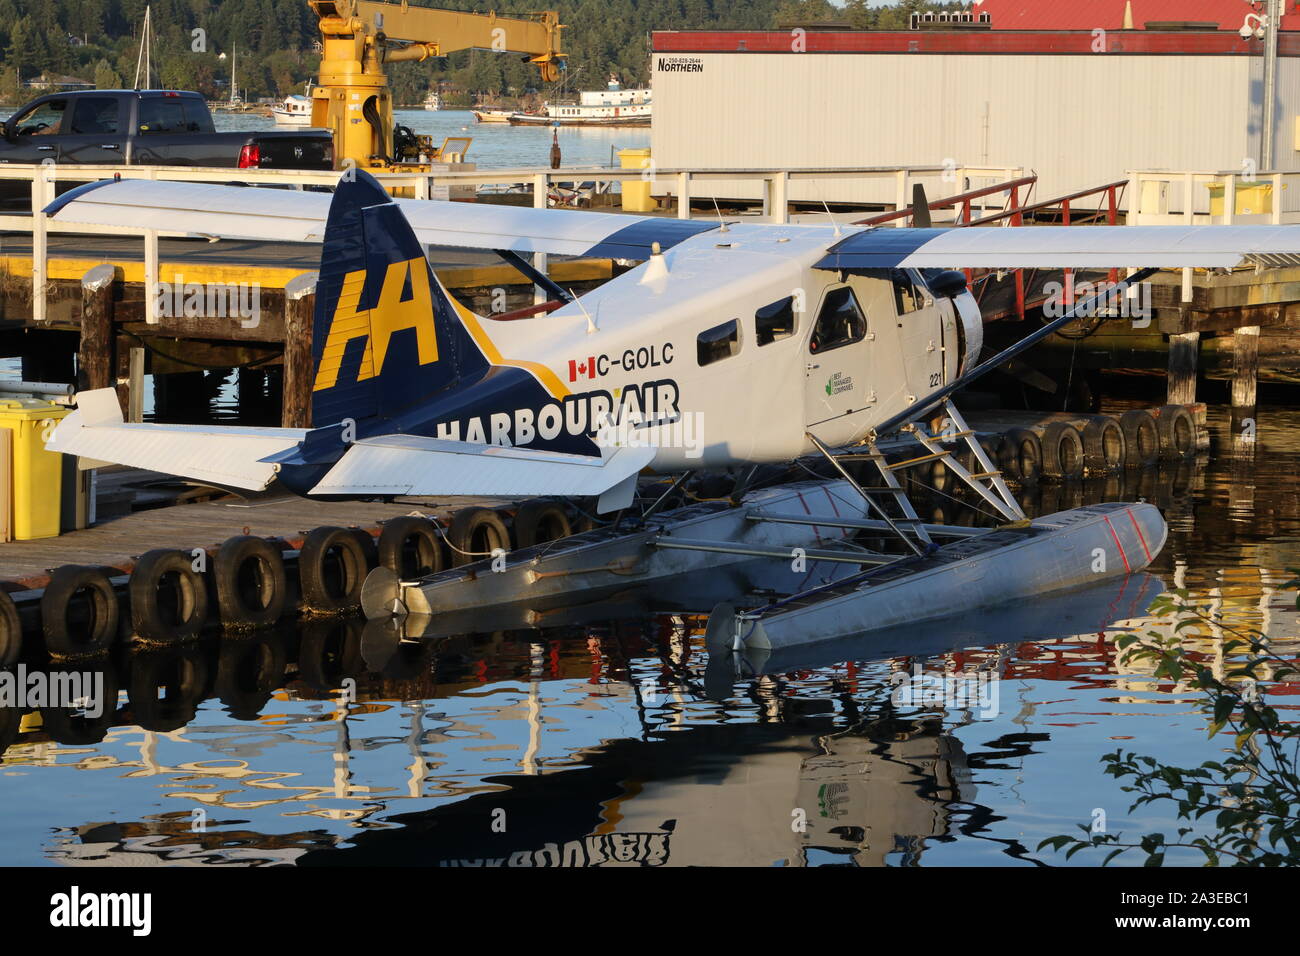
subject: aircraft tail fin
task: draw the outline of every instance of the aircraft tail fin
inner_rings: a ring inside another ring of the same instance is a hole
[[[324,236],[313,326],[313,425],[319,428],[346,420],[388,419],[487,369],[487,362],[458,318],[448,295],[428,264],[423,248],[402,212],[377,180],[359,169],[343,177],[334,193]]]

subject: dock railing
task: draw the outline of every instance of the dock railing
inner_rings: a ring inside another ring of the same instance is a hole
[[[1129,170],[1127,225],[1278,224],[1300,223],[1300,171],[1255,171],[1244,168],[1235,170]],[[1181,271],[1181,302],[1192,302],[1194,269],[1184,267]]]
[[[896,209],[903,209],[910,201],[913,182],[929,179],[952,185],[952,194],[970,189],[975,182],[1012,180],[1024,174],[1020,167],[951,166],[841,167],[782,169],[661,169],[651,163],[642,169],[613,169],[604,167],[534,168],[456,170],[444,165],[422,173],[378,173],[375,177],[389,189],[419,199],[446,199],[456,187],[530,184],[534,208],[547,208],[552,184],[579,181],[605,183],[649,181],[659,187],[670,183],[678,219],[691,219],[691,197],[705,184],[738,180],[761,184],[763,199],[762,216],[767,222],[788,223],[791,183],[863,181],[885,184]],[[41,211],[54,200],[58,183],[83,183],[113,178],[210,183],[230,183],[298,189],[310,186],[335,186],[342,172],[274,170],[181,166],[78,165],[46,163],[0,165],[0,181],[13,180],[30,182],[32,212],[24,214],[0,214],[0,231],[28,232],[32,237],[32,319],[39,323],[47,320],[48,233],[139,235],[144,243],[144,278],[147,289],[156,288],[159,279],[158,238],[186,236],[182,231],[51,223]],[[145,295],[145,318],[150,325],[158,322],[156,297]],[[546,254],[534,254],[535,265],[545,272]],[[837,201],[827,192],[827,202]]]

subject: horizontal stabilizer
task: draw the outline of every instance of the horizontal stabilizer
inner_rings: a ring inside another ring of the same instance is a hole
[[[322,242],[331,201],[328,193],[267,188],[163,181],[105,180],[72,190],[55,200],[45,210],[55,221],[118,228],[155,229],[165,233],[235,239],[305,242]],[[635,259],[647,259],[655,242],[664,250],[695,234],[717,228],[717,222],[447,201],[396,200],[421,244],[472,249],[508,249],[516,252]]]
[[[124,423],[115,389],[107,388],[77,393],[78,408],[59,423],[46,447],[53,451],[176,475],[195,481],[254,491],[264,490],[275,476],[275,466],[258,460],[295,447],[307,433],[305,429],[133,423]]]
[[[1283,265],[1300,263],[1300,225],[1184,225],[1175,226],[1029,226],[1014,228],[946,228],[912,229],[878,228],[855,232],[831,246],[815,268],[848,271],[890,268],[969,268],[1002,269],[1046,267],[1109,268],[1231,268],[1246,265]]]
[[[407,435],[391,435],[357,441],[312,490],[313,495],[477,495],[489,497],[537,496],[598,496],[640,472],[654,458],[654,447],[608,449],[602,458],[504,446],[471,443]]]

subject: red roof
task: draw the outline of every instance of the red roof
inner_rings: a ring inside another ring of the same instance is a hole
[[[1131,20],[1134,29],[1143,29],[1146,23],[1171,21],[1217,23],[1220,29],[1237,31],[1253,8],[1242,0],[1081,0],[975,0],[974,11],[990,13],[993,30],[1123,30],[1126,6],[1131,6]],[[1300,15],[1294,12],[1295,2],[1284,0],[1283,9],[1291,8],[1283,15],[1282,30],[1300,30]]]
[[[1098,40],[1090,31],[969,30],[922,30],[914,31],[812,31],[799,38],[801,50],[814,53],[1019,54],[1096,55]],[[1260,40],[1243,40],[1235,31],[1185,32],[1107,30],[1104,51],[1109,55],[1259,55],[1263,47]],[[655,54],[722,53],[761,54],[792,54],[792,34],[788,31],[654,31],[651,44]],[[1283,33],[1279,39],[1279,55],[1290,57],[1300,56],[1300,32]]]

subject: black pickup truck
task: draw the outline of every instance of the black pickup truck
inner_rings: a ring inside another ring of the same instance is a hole
[[[35,164],[51,159],[60,164],[186,165],[239,168],[323,170],[333,169],[333,140],[329,130],[318,129],[217,132],[205,101],[199,93],[180,91],[86,90],[45,95],[23,106],[4,123],[0,143],[0,163]],[[0,182],[6,208],[19,190],[31,194],[27,184],[9,180]]]

